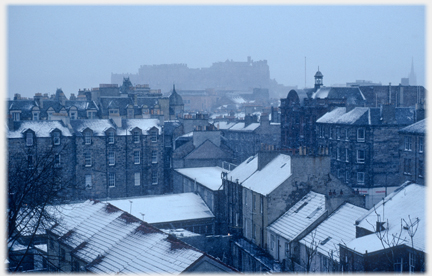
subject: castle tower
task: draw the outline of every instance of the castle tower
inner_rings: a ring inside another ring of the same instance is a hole
[[[175,85],[173,85],[173,91],[171,95],[169,97],[169,110],[170,120],[175,119],[179,117],[182,117],[184,109],[184,105],[182,97],[177,93],[175,89]]]
[[[314,77],[315,79],[315,85],[314,87],[316,92],[322,85],[323,87],[323,74],[319,71],[319,67],[318,66],[318,71],[316,73]]]

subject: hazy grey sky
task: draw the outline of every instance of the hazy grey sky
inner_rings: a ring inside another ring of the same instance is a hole
[[[305,57],[307,57],[306,72],[308,88],[313,85],[313,76],[318,67],[324,76],[324,85],[343,84],[357,80],[367,80],[398,85],[401,79],[408,76],[413,59],[418,84],[425,85],[425,5],[342,6],[338,5],[319,6],[315,5],[296,6],[292,5],[252,5],[222,6],[164,5],[90,6],[8,5],[7,10],[7,80],[8,98],[17,93],[26,96],[33,96],[36,92],[53,94],[57,88],[62,88],[67,96],[81,88],[97,87],[101,83],[110,83],[111,73],[137,73],[140,65],[184,63],[190,68],[210,67],[212,63],[226,60],[245,61],[249,55],[254,61],[267,60],[270,68],[270,77],[285,85],[296,85],[302,89],[305,84]]]

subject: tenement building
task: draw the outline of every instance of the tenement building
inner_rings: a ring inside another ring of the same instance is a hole
[[[424,104],[426,91],[424,87],[420,86],[398,85],[378,85],[374,84],[368,85],[355,85],[344,87],[329,87],[323,86],[323,75],[319,70],[315,75],[315,84],[314,88],[302,89],[294,89],[289,92],[286,98],[282,98],[280,107],[281,113],[281,147],[296,152],[302,151],[308,154],[317,154],[319,149],[315,147],[316,141],[316,120],[328,112],[337,107],[378,107],[389,104],[398,107],[411,107]]]
[[[28,169],[32,169],[41,156],[51,154],[55,157],[54,170],[60,170],[65,182],[72,182],[73,189],[69,190],[70,199],[103,198],[111,198],[165,193],[169,187],[166,187],[164,180],[163,137],[160,122],[155,119],[122,119],[120,127],[109,119],[88,119],[84,120],[72,120],[67,126],[61,121],[29,121],[15,122],[14,128],[8,130],[9,160],[10,165],[19,155],[28,165]]]
[[[317,120],[317,136],[318,154],[331,156],[331,173],[350,186],[356,188],[367,188],[391,186],[398,186],[402,184],[399,180],[399,130],[404,127],[415,123],[417,109],[413,108],[403,108],[392,105],[384,105],[380,108],[370,107],[356,107],[352,109],[340,107],[329,112]]]

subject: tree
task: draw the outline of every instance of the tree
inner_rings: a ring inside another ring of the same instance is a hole
[[[66,151],[68,145],[66,144],[60,147],[41,147],[37,152],[34,148],[29,148],[9,155],[8,172],[8,234],[7,238],[9,259],[10,264],[9,271],[16,271],[21,267],[33,250],[33,246],[39,236],[44,234],[46,228],[55,223],[55,217],[48,210],[48,206],[54,206],[62,203],[70,194],[73,178],[65,179],[65,175],[59,162],[59,154]],[[25,249],[23,253],[18,255],[13,253],[13,247],[18,244],[24,245]]]

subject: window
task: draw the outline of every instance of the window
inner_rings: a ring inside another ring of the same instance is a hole
[[[111,166],[115,165],[115,152],[111,150],[108,153],[108,164]]]
[[[18,112],[12,112],[13,121],[20,121],[20,113]]]
[[[26,133],[26,146],[33,146],[33,133]]]
[[[324,137],[324,127],[320,125],[318,128],[319,128],[319,137],[322,138]]]
[[[260,211],[261,215],[263,212],[263,204],[264,206],[263,199],[263,198],[264,197],[260,196]]]
[[[285,242],[285,257],[288,258],[289,256],[289,243],[287,242]]]
[[[91,111],[87,111],[87,115],[88,119],[95,119],[96,117],[96,112]]]
[[[252,227],[252,238],[255,239],[256,239],[256,224],[253,224]]]
[[[133,139],[134,143],[139,143],[140,139],[140,136],[139,131],[135,130],[133,133]]]
[[[70,119],[72,120],[76,120],[77,118],[76,112],[70,112]]]
[[[340,140],[340,128],[336,128],[336,136],[337,140]]]
[[[27,158],[28,168],[31,169],[33,168],[33,157],[32,155],[28,155]]]
[[[33,120],[35,121],[39,120],[39,112],[33,112]]]
[[[54,167],[60,167],[60,159],[61,161],[60,157],[60,154],[55,154],[54,161]]]
[[[357,150],[357,163],[364,163],[365,161],[365,151],[363,150]]]
[[[139,186],[140,184],[140,174],[141,173],[137,172],[134,174],[134,184],[135,186]]]
[[[134,164],[140,164],[140,151],[134,151]]]
[[[92,140],[91,142],[91,133],[89,132],[85,132],[84,135],[84,140],[86,145],[87,145],[91,144]]]
[[[409,174],[410,176],[411,172],[411,159],[405,158],[404,161],[404,174]]]
[[[90,167],[92,164],[91,154],[90,152],[86,152],[84,153],[85,165],[86,167]]]
[[[424,139],[423,137],[419,137],[419,152],[422,153],[423,153],[424,149]]]
[[[404,141],[404,150],[406,151],[410,151],[412,150],[412,146],[411,137],[409,136],[405,136]]]
[[[348,129],[345,129],[345,140],[347,140],[348,142],[349,138],[348,133]]]
[[[114,132],[112,131],[110,132],[108,132],[108,143],[110,144],[114,144]]]
[[[157,172],[153,171],[152,174],[152,184],[154,185],[158,184],[158,179]]]
[[[92,187],[92,176],[90,175],[85,175],[85,188],[87,189],[91,189]]]
[[[411,253],[410,251],[409,256],[409,271],[410,273],[414,273],[415,271],[415,257],[414,253]]]
[[[60,145],[60,133],[58,132],[54,132],[53,135],[53,144],[56,145]]]
[[[347,148],[345,148],[345,161],[348,162],[349,162],[349,149]]]
[[[52,116],[54,112],[50,111],[48,113],[47,111],[48,119],[48,120],[52,120]]]
[[[329,139],[333,139],[333,129],[331,126],[329,129]]]
[[[115,187],[115,173],[113,172],[109,172],[108,179],[108,183],[109,187]]]
[[[348,183],[349,183],[350,175],[349,177],[349,172],[347,169],[345,172],[345,182]]]
[[[157,151],[153,150],[155,151],[152,151],[152,163],[157,163],[158,162],[157,157]]]
[[[337,147],[337,160],[341,160],[341,156],[340,149],[341,148]]]
[[[403,270],[403,258],[397,258],[394,264],[394,271],[397,272],[402,272]]]
[[[358,128],[357,131],[357,142],[365,142],[365,129],[363,128]]]
[[[422,178],[423,176],[424,178],[424,162],[423,160],[419,160],[419,168],[418,170],[419,174],[418,176]]]
[[[364,184],[365,182],[365,173],[363,172],[357,172],[357,184]]]
[[[153,142],[157,142],[157,131],[152,131],[151,134],[151,141]]]

